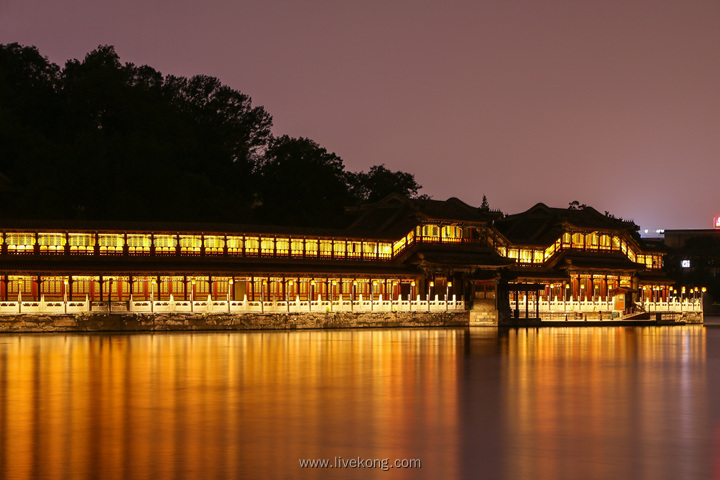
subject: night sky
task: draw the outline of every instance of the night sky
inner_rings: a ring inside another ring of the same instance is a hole
[[[720,215],[720,63],[720,3],[716,0],[503,1],[343,0],[263,0],[259,1],[193,0],[0,0],[0,42],[34,45],[52,61],[62,65],[68,59],[81,58],[100,44],[114,45],[123,62],[150,65],[165,74],[217,76],[224,83],[247,94],[273,116],[275,134],[309,137],[344,159],[347,170],[358,171],[383,162],[389,169],[410,171],[433,199],[455,196],[477,207],[485,193],[492,207],[514,214],[541,202],[560,208],[575,200],[639,223],[642,228],[710,228],[713,216]]]

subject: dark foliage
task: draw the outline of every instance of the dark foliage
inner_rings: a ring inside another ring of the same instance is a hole
[[[399,171],[394,172],[381,165],[373,166],[368,172],[350,173],[348,177],[351,188],[351,193],[355,201],[360,203],[365,202],[374,202],[382,199],[391,194],[396,193],[412,198],[416,198],[421,187],[415,180],[412,174]]]
[[[216,78],[200,75],[189,78],[166,76],[150,67],[122,63],[112,46],[100,46],[81,60],[68,60],[63,69],[49,62],[35,48],[9,44],[0,46],[0,212],[5,217],[62,219],[205,221],[287,223],[301,225],[339,225],[345,205],[380,198],[393,190],[415,196],[419,188],[411,174],[389,171],[383,166],[373,167],[367,175],[346,173],[341,159],[308,139],[271,136],[272,118],[262,107],[253,106],[249,96],[225,86]]]

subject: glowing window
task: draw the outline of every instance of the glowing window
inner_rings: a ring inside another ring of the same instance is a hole
[[[575,248],[583,248],[584,246],[584,238],[583,234],[579,233],[576,233],[572,235],[572,247]]]
[[[521,249],[519,252],[519,259],[521,263],[532,263],[532,250],[525,249]]]
[[[243,254],[242,253],[244,243],[244,239],[240,236],[226,236],[226,243],[228,254],[235,255]]]
[[[378,253],[378,244],[374,242],[363,242],[363,254],[365,258],[376,258]]]
[[[348,253],[348,257],[355,258],[359,258],[362,254],[362,242],[356,241],[350,241],[347,245]]]
[[[440,234],[439,236],[440,231],[439,227],[436,225],[423,225],[422,230],[422,234],[424,237],[428,237],[432,240],[436,240],[439,239]]]
[[[597,249],[599,240],[597,233],[594,232],[587,235],[585,241],[586,239],[586,245],[588,248]]]
[[[151,236],[147,234],[128,234],[127,237],[128,250],[130,254],[145,254],[149,253],[152,242]]]
[[[392,246],[390,243],[378,243],[378,257],[384,259],[386,259],[391,258]]]
[[[98,235],[98,241],[99,249],[101,254],[118,254],[122,253],[125,241],[124,235],[117,234],[102,233]]]
[[[54,233],[38,233],[38,243],[40,247],[40,253],[57,253],[64,252],[65,245],[66,239],[64,234]]]
[[[272,238],[263,237],[260,241],[262,255],[266,256],[270,256],[274,255],[274,242]]]
[[[260,248],[260,241],[258,237],[245,237],[245,255],[258,255]]]
[[[75,249],[83,247],[89,247],[91,248],[95,246],[95,234],[73,233],[68,234],[68,238],[71,249]]]
[[[177,238],[175,235],[162,234],[158,235],[155,235],[154,238],[155,254],[175,254],[177,245]]]
[[[302,256],[304,252],[303,244],[303,240],[301,239],[292,239],[291,242],[291,252],[292,256]]]
[[[444,241],[458,241],[462,236],[462,231],[459,227],[455,226],[443,226],[441,231],[441,235]]]
[[[225,244],[225,239],[221,236],[205,236],[204,239],[205,254],[219,254],[223,253]]]
[[[318,240],[316,239],[306,239],[305,243],[306,251],[306,256],[315,257],[319,256],[318,255]]]
[[[276,253],[277,255],[286,256],[289,254],[290,248],[290,240],[287,238],[277,238],[275,241]]]
[[[564,247],[569,247],[571,244],[571,234],[569,233],[564,233],[562,237],[562,242]]]
[[[319,246],[320,256],[323,257],[330,257],[332,254],[332,241],[330,240],[319,240]]]
[[[201,252],[202,242],[202,235],[180,235],[179,243],[180,245],[181,253],[186,254],[198,254]]]
[[[335,240],[333,243],[333,251],[336,258],[341,258],[345,256],[345,247],[346,249],[345,241],[341,240]]]

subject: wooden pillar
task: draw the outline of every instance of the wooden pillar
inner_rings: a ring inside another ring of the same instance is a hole
[[[525,290],[525,311],[526,315],[525,318],[529,318],[529,290]]]

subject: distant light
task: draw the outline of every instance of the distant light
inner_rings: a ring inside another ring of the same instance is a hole
[[[713,222],[714,228],[719,229],[720,227],[720,216],[716,217],[714,217]]]
[[[650,230],[646,229],[644,231],[645,234],[649,233],[649,231]]]
[[[681,263],[681,267],[684,268],[690,268],[691,266],[690,260],[682,260]]]

